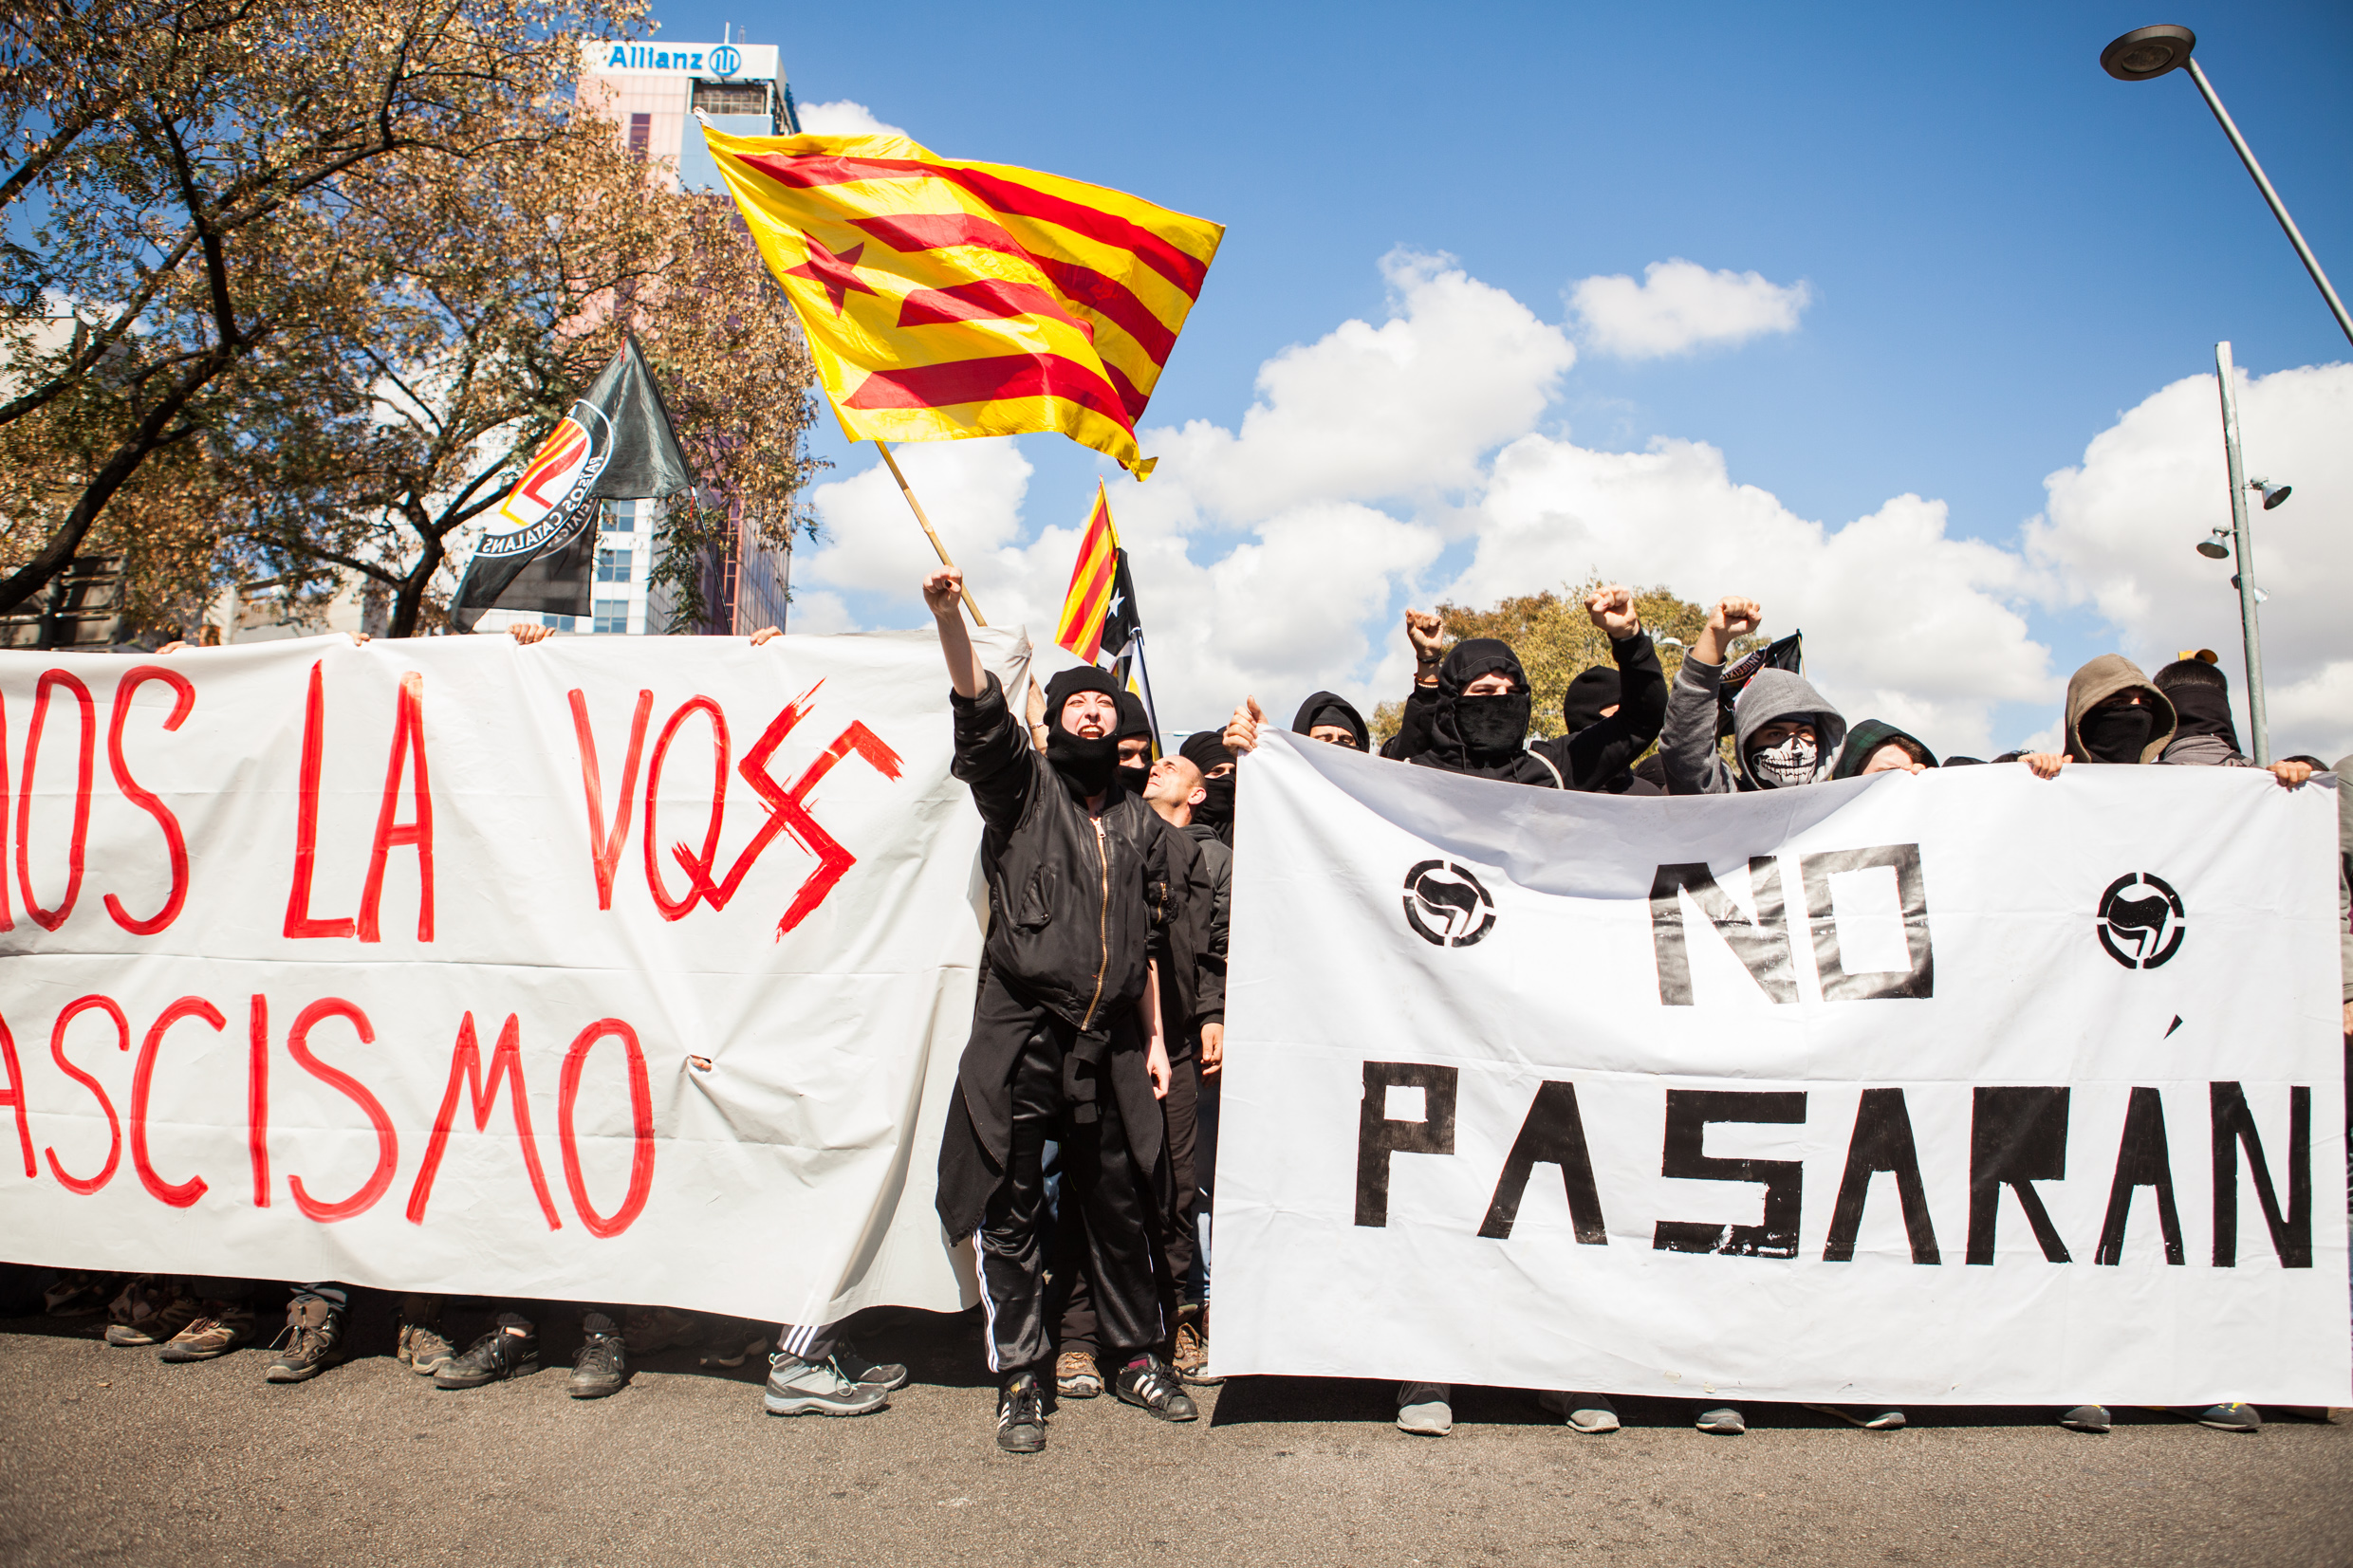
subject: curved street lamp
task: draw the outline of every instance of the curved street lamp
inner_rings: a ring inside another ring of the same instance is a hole
[[[2349,341],[2353,341],[2353,320],[2324,270],[2200,67],[2192,57],[2196,41],[2192,29],[2175,24],[2140,28],[2113,40],[2101,53],[2101,65],[2112,77],[2124,82],[2149,81],[2184,67],[2248,170]]]

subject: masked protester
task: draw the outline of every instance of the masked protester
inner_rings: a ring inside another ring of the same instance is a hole
[[[967,784],[988,829],[981,851],[991,913],[973,1024],[942,1136],[936,1205],[949,1235],[975,1237],[978,1282],[987,1305],[989,1364],[1000,1379],[995,1438],[1008,1452],[1038,1452],[1046,1441],[1041,1369],[1053,1348],[1045,1273],[1043,1145],[1052,1138],[1062,1147],[1062,1206],[1084,1221],[1083,1245],[1102,1342],[1121,1365],[1112,1384],[1119,1397],[1164,1420],[1194,1420],[1196,1409],[1154,1350],[1163,1337],[1151,1236],[1168,1175],[1157,1099],[1168,1073],[1158,990],[1154,983],[1152,887],[1168,883],[1166,865],[1153,863],[1159,824],[1140,800],[1118,788],[1117,689],[1107,673],[1090,667],[1063,672],[1047,688],[1047,747],[1039,754],[973,651],[960,616],[961,573],[943,566],[923,582],[953,683],[954,776]]]
[[[1140,697],[1132,692],[1118,690],[1119,722],[1116,733],[1119,756],[1119,784],[1130,794],[1141,796],[1153,761],[1153,732],[1148,712]]]
[[[1733,708],[1735,765],[1727,766],[1717,750],[1720,680],[1732,639],[1753,632],[1762,621],[1761,606],[1752,600],[1729,596],[1718,603],[1692,647],[1672,688],[1660,746],[1663,772],[1672,795],[1717,794],[1788,787],[1822,782],[1834,776],[1846,737],[1846,721],[1803,676],[1788,671],[1760,669],[1742,691]]]
[[[2176,734],[2177,715],[2170,700],[2150,682],[2137,666],[2120,655],[2103,655],[2086,663],[2070,677],[2066,701],[2063,750],[2015,756],[2039,777],[2050,780],[2070,764],[2132,765],[2158,762]]]
[[[1492,638],[1467,638],[1453,645],[1441,660],[1430,713],[1430,747],[1407,759],[1411,765],[1443,771],[1553,788],[1566,787],[1566,779],[1554,762],[1526,748],[1531,699],[1525,672],[1510,645]]]
[[[1372,751],[1370,730],[1359,710],[1344,699],[1329,692],[1316,692],[1302,704],[1290,728],[1293,731],[1315,740],[1339,745],[1369,755]]]
[[[1938,767],[1938,759],[1919,739],[1898,728],[1880,720],[1865,720],[1855,725],[1849,731],[1832,778],[1843,779],[1893,770],[1918,772]],[[1970,759],[1954,759],[1964,764]]]
[[[1630,589],[1613,585],[1597,590],[1585,602],[1589,616],[1611,638],[1612,666],[1588,668],[1569,683],[1563,699],[1564,735],[1536,742],[1531,749],[1552,762],[1569,788],[1582,791],[1649,795],[1663,792],[1633,773],[1632,765],[1659,735],[1668,707],[1668,688],[1654,645],[1642,626]]]
[[[1232,842],[1236,782],[1234,758],[1216,731],[1199,731],[1188,738],[1180,751],[1201,773],[1206,799],[1195,808],[1188,831],[1197,839],[1212,837],[1230,849]]]

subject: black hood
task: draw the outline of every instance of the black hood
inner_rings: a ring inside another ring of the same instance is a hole
[[[1515,772],[1525,749],[1529,696],[1526,673],[1510,645],[1494,638],[1467,638],[1453,645],[1441,662],[1432,721],[1433,753],[1451,770],[1480,776],[1502,777]],[[1476,678],[1494,672],[1507,673],[1516,688],[1510,696],[1472,698],[1464,691]],[[1498,704],[1489,710],[1501,722],[1484,726],[1476,722],[1465,724],[1465,705]],[[1516,725],[1510,722],[1516,708]]]
[[[1839,761],[1831,775],[1834,780],[1859,776],[1876,751],[1891,742],[1902,742],[1918,750],[1917,760],[1933,768],[1939,766],[1936,755],[1914,735],[1883,721],[1866,720],[1855,725],[1848,733]]]
[[[1317,723],[1341,726],[1350,729],[1356,737],[1357,749],[1364,753],[1372,750],[1369,728],[1359,711],[1344,699],[1330,692],[1316,692],[1302,704],[1290,727],[1293,732],[1306,735]]]
[[[1622,701],[1622,680],[1619,670],[1614,665],[1589,667],[1572,679],[1564,692],[1563,712],[1566,733],[1573,735],[1606,717],[1603,709],[1616,709]]]

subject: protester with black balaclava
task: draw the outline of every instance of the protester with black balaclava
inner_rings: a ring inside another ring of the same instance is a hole
[[[1668,689],[1663,671],[1629,588],[1613,584],[1597,588],[1584,601],[1589,618],[1611,638],[1612,666],[1588,668],[1570,682],[1563,699],[1564,735],[1536,742],[1530,748],[1553,764],[1570,789],[1590,792],[1652,794],[1657,787],[1633,776],[1632,766],[1659,735],[1668,707]]]
[[[1659,753],[1671,795],[1719,794],[1786,787],[1822,782],[1835,775],[1848,728],[1841,714],[1801,674],[1766,668],[1751,676],[1733,705],[1735,766],[1727,766],[1718,750],[1721,679],[1732,639],[1754,632],[1762,621],[1762,607],[1752,600],[1730,596],[1719,601],[1692,646],[1672,687]]]
[[[1204,730],[1190,736],[1181,747],[1181,754],[1194,763],[1201,775],[1206,799],[1194,810],[1190,831],[1196,839],[1211,836],[1230,849],[1232,842],[1236,783],[1234,758],[1216,730]]]
[[[1130,793],[1140,797],[1154,759],[1154,736],[1148,711],[1141,698],[1133,692],[1120,690],[1117,693],[1119,721],[1116,732],[1120,770],[1119,783]]]
[[[1316,692],[1302,703],[1290,728],[1292,731],[1318,741],[1367,753],[1371,752],[1370,730],[1359,710],[1343,697],[1328,692]]]
[[[2230,707],[2228,679],[2209,653],[2185,656],[2160,669],[2151,682],[2173,706],[2177,719],[2174,736],[2158,760],[2164,765],[2253,767],[2258,765],[2241,752]],[[2289,757],[2267,767],[2286,787],[2296,787],[2317,771],[2309,760]]]
[[[968,785],[987,827],[981,853],[991,912],[973,1024],[940,1142],[936,1208],[950,1236],[974,1236],[991,1369],[1000,1376],[996,1441],[1010,1452],[1038,1452],[1046,1440],[1041,1369],[1053,1351],[1044,1265],[1042,1146],[1051,1137],[1062,1145],[1064,1208],[1078,1210],[1103,1345],[1121,1365],[1112,1381],[1119,1397],[1164,1420],[1192,1420],[1198,1412],[1154,1349],[1164,1334],[1154,1277],[1152,1228],[1167,1174],[1157,1099],[1168,1080],[1161,1015],[1150,957],[1154,913],[1146,889],[1168,881],[1165,865],[1148,863],[1147,847],[1160,842],[1149,806],[1117,786],[1117,687],[1107,673],[1089,667],[1059,673],[1047,689],[1047,748],[1040,754],[974,652],[960,615],[961,572],[943,566],[922,582],[951,677],[955,745],[952,774]]]

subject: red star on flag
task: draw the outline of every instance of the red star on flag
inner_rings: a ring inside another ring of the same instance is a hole
[[[847,292],[854,290],[874,295],[877,291],[858,279],[854,270],[865,248],[863,241],[840,253],[832,252],[812,234],[806,237],[806,259],[803,266],[787,269],[783,275],[804,277],[817,283],[825,292],[837,315],[843,312]]]

